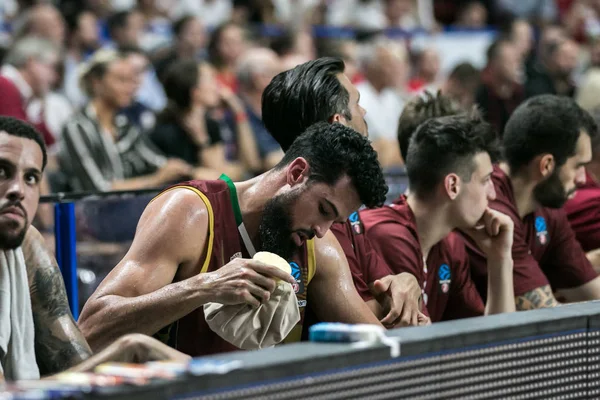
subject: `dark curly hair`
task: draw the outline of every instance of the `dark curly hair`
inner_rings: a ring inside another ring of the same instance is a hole
[[[42,172],[45,168],[47,163],[47,155],[45,143],[42,137],[33,126],[21,120],[12,117],[0,116],[0,132],[4,132],[13,136],[29,139],[35,141],[39,146],[42,152],[43,157]]]
[[[348,106],[349,94],[336,75],[344,73],[345,65],[341,58],[325,57],[299,65],[292,69],[281,73],[274,77],[264,91],[262,97],[262,120],[266,128],[285,151],[289,148],[296,138],[310,126],[318,122],[327,121],[336,114],[342,114],[347,120],[351,120],[352,116]]]
[[[564,96],[548,95],[540,95],[531,98],[520,105],[513,113],[506,124],[503,137],[504,156],[510,167],[511,171],[517,172],[522,168],[528,165],[536,156],[544,154],[552,154],[558,167],[562,166],[567,160],[575,154],[577,142],[582,130],[595,142],[597,134],[597,126],[590,114],[577,105],[572,99]]]
[[[311,126],[295,140],[275,169],[282,169],[298,157],[306,159],[310,166],[310,174],[309,179],[315,182],[321,182],[333,186],[342,176],[347,175],[356,189],[363,204],[369,208],[378,207],[384,204],[388,189],[377,156],[368,139],[352,129],[340,124],[332,124],[325,122],[320,122]]]
[[[408,103],[404,108],[400,117],[397,134],[402,157],[406,162],[410,140],[413,134],[422,123],[431,118],[455,115],[464,112],[457,103],[447,96],[443,95],[439,92],[435,95],[427,90],[423,95],[415,98]]]
[[[498,158],[499,153],[498,140],[494,130],[491,125],[483,121],[479,114],[475,113],[470,115],[466,114],[429,119],[419,126],[410,142],[406,164],[407,173],[409,180],[410,190],[420,197],[425,198],[430,196],[449,173],[457,173],[465,182],[469,182],[476,167],[473,158],[480,153],[487,152],[493,161]]]

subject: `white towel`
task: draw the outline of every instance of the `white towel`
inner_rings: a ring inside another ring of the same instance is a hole
[[[40,375],[35,356],[34,341],[35,334],[30,294],[25,262],[21,247],[13,250],[0,251],[0,370],[4,375],[6,380],[11,381],[27,379],[39,379]]]

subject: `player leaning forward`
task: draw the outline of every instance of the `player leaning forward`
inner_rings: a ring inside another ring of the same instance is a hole
[[[260,176],[244,182],[233,183],[227,177],[214,181],[193,181],[178,185],[155,198],[143,213],[131,248],[125,257],[105,279],[87,303],[81,315],[80,325],[93,349],[101,349],[115,337],[131,332],[159,335],[172,346],[192,356],[235,350],[236,346],[224,340],[207,326],[203,306],[208,303],[231,305],[247,303],[255,307],[268,301],[277,286],[274,278],[296,285],[301,314],[308,302],[322,321],[380,324],[355,290],[346,260],[337,256],[343,251],[331,251],[331,245],[321,240],[334,222],[342,222],[363,204],[369,207],[383,205],[387,188],[377,157],[368,140],[350,128],[337,124],[320,123],[314,125],[298,138],[276,167]],[[277,268],[250,259],[256,250],[277,253],[293,266],[293,277]],[[287,339],[299,339],[302,318]]]

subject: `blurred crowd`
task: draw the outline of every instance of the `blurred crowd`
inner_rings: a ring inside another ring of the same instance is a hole
[[[224,172],[235,180],[261,173],[275,165],[284,154],[261,122],[261,93],[275,74],[321,56],[338,56],[346,62],[346,74],[360,91],[360,104],[365,110],[371,139],[386,170],[403,165],[397,142],[398,118],[407,100],[426,91],[441,91],[466,107],[478,105],[500,135],[512,111],[527,97],[545,93],[574,96],[583,107],[594,112],[600,105],[596,88],[600,86],[600,0],[498,0],[476,1],[430,0],[91,0],[35,1],[3,0],[0,6],[1,35],[0,114],[25,119],[39,129],[52,153],[44,191],[103,191],[160,187],[185,178],[212,179]],[[464,61],[442,72],[443,52],[427,40],[413,41],[415,33],[431,37],[450,31],[466,34],[491,28],[495,34],[481,67]]]

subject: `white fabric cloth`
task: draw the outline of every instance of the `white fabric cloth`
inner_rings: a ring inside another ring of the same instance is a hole
[[[398,92],[390,88],[387,88],[378,93],[368,81],[364,81],[356,85],[360,95],[360,104],[366,111],[365,119],[368,125],[370,139],[374,141],[378,139],[397,140],[397,130],[399,118],[404,106],[404,102]]]
[[[35,333],[29,287],[24,257],[21,247],[13,250],[7,250],[0,252],[0,370],[4,375],[5,379],[9,381],[28,379],[39,379],[40,375],[35,356],[34,341]]]
[[[291,285],[286,282],[279,282],[275,290],[268,301],[257,308],[251,306],[247,304],[231,305],[225,305],[217,303],[209,303],[204,305],[204,314],[209,327],[222,338],[240,349],[249,350],[260,349],[273,346],[283,341],[300,320],[300,313],[297,298]]]

